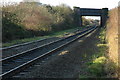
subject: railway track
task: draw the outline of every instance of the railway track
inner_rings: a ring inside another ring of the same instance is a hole
[[[42,46],[39,46],[35,48],[28,50],[25,51],[21,53],[14,55],[10,57],[8,57],[4,59],[1,60],[2,64],[2,75],[1,73],[0,77],[6,78],[10,77],[19,72],[23,70],[31,65],[33,65],[37,60],[42,59],[50,55],[54,52],[57,51],[62,48],[71,43],[84,36],[90,33],[96,29],[98,27],[93,27],[88,29],[87,29],[83,31],[79,32],[74,35],[61,39],[59,39],[55,41],[49,43]]]
[[[62,39],[64,37],[66,37],[70,35],[71,34],[73,34],[79,31],[81,31],[77,29],[71,33],[64,34],[64,36],[62,37],[57,37],[45,38],[41,40],[38,40],[24,43],[11,46],[2,48],[0,48],[0,52],[1,50],[3,54],[2,53],[2,58],[4,58],[14,55],[18,53],[20,53],[27,50],[37,47],[41,45],[44,45],[53,41],[57,40],[61,38]]]
[[[59,39],[58,37],[53,37],[51,38],[47,38],[40,40],[30,42],[16,45],[8,47],[3,48],[2,51],[3,55],[2,53],[2,58],[4,58],[17,54],[25,51],[31,49],[35,47],[39,47],[38,46],[46,44]]]

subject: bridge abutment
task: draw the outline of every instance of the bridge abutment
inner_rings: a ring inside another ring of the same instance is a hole
[[[108,16],[108,8],[102,8],[101,13],[102,11],[101,18],[101,27],[104,27],[106,23]]]
[[[101,22],[100,26],[103,27],[105,26],[108,16],[108,8],[97,9],[87,8],[74,7],[75,16],[74,20],[75,20],[76,25],[82,27],[82,16],[100,16],[101,18]]]

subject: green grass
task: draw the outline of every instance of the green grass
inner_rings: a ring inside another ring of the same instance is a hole
[[[91,74],[96,76],[99,77],[104,76],[105,75],[104,66],[105,68],[104,64],[106,63],[106,57],[102,56],[100,57],[99,57],[95,59],[90,63],[89,62],[88,70]]]
[[[28,42],[38,40],[45,38],[47,38],[47,36],[43,36],[45,37],[40,37],[28,38],[18,40],[14,40],[8,43],[3,43],[2,46],[5,47],[6,47],[18,44]]]
[[[5,47],[6,47],[18,44],[28,42],[42,39],[52,37],[61,37],[65,34],[75,31],[76,29],[80,29],[80,30],[84,28],[82,27],[76,27],[78,28],[74,28],[66,30],[65,30],[58,32],[54,32],[48,35],[40,37],[26,38],[24,39],[14,40],[7,43],[3,43],[2,46]]]
[[[96,45],[97,49],[98,47],[98,52],[96,52],[93,56],[92,54],[91,61],[87,63],[88,67],[88,72],[89,72],[93,75],[97,77],[105,76],[105,69],[104,71],[105,67],[105,64],[107,60],[107,58],[105,56],[107,48],[107,44],[105,42],[105,29],[101,29],[100,35],[98,36],[99,40]]]

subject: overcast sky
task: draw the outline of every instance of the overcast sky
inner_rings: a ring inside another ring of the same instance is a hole
[[[72,8],[74,7],[72,6],[75,6],[83,8],[107,8],[111,9],[118,6],[118,3],[120,0],[37,0],[35,1],[40,2],[44,4],[57,5],[62,4],[62,3],[66,4]],[[3,2],[20,2],[24,0],[22,0],[3,0]],[[26,0],[29,1],[34,1],[32,0]]]
[[[110,9],[115,7],[118,6],[118,3],[120,0],[40,0],[40,2],[48,4],[57,5],[62,4],[60,3],[64,3],[72,7],[75,6],[77,6],[83,8],[103,8],[108,7]]]
[[[115,7],[118,6],[118,3],[120,0],[35,0],[40,2],[43,3],[53,5],[58,5],[62,3],[64,3],[68,5],[72,8],[73,6],[77,6],[83,8],[103,8],[108,7],[110,9]],[[20,2],[24,0],[0,0],[0,1],[7,2]],[[26,0],[29,1],[34,1],[32,0]]]

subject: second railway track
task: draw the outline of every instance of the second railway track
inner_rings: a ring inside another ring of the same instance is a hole
[[[26,51],[21,53],[22,54],[18,54],[14,56],[7,58],[3,60],[1,60],[2,62],[2,74],[0,76],[4,78],[7,78],[12,76],[16,73],[21,71],[27,67],[35,63],[38,59],[48,56],[49,54],[54,52],[65,46],[78,39],[90,33],[96,29],[98,27],[93,27],[91,28],[90,28],[75,34],[75,35],[70,36],[62,39],[58,39],[58,40],[47,44],[42,47],[39,47],[29,50]]]
[[[16,45],[8,47],[2,49],[2,54],[3,52],[2,57],[3,58],[4,58],[17,54],[25,51],[39,46],[42,45],[49,43],[56,40],[61,39],[57,37],[53,37],[51,38],[47,38],[40,40],[30,42]]]
[[[80,31],[80,30],[77,29],[71,33],[64,34],[63,37],[56,37],[46,38],[39,40],[29,42],[18,44],[12,46],[0,48],[0,52],[2,49],[2,54],[3,52],[2,57],[3,58],[10,57],[11,56],[25,51],[39,46],[41,45],[41,46],[51,42],[54,41],[55,41],[61,38],[61,39],[68,36],[72,35]]]

